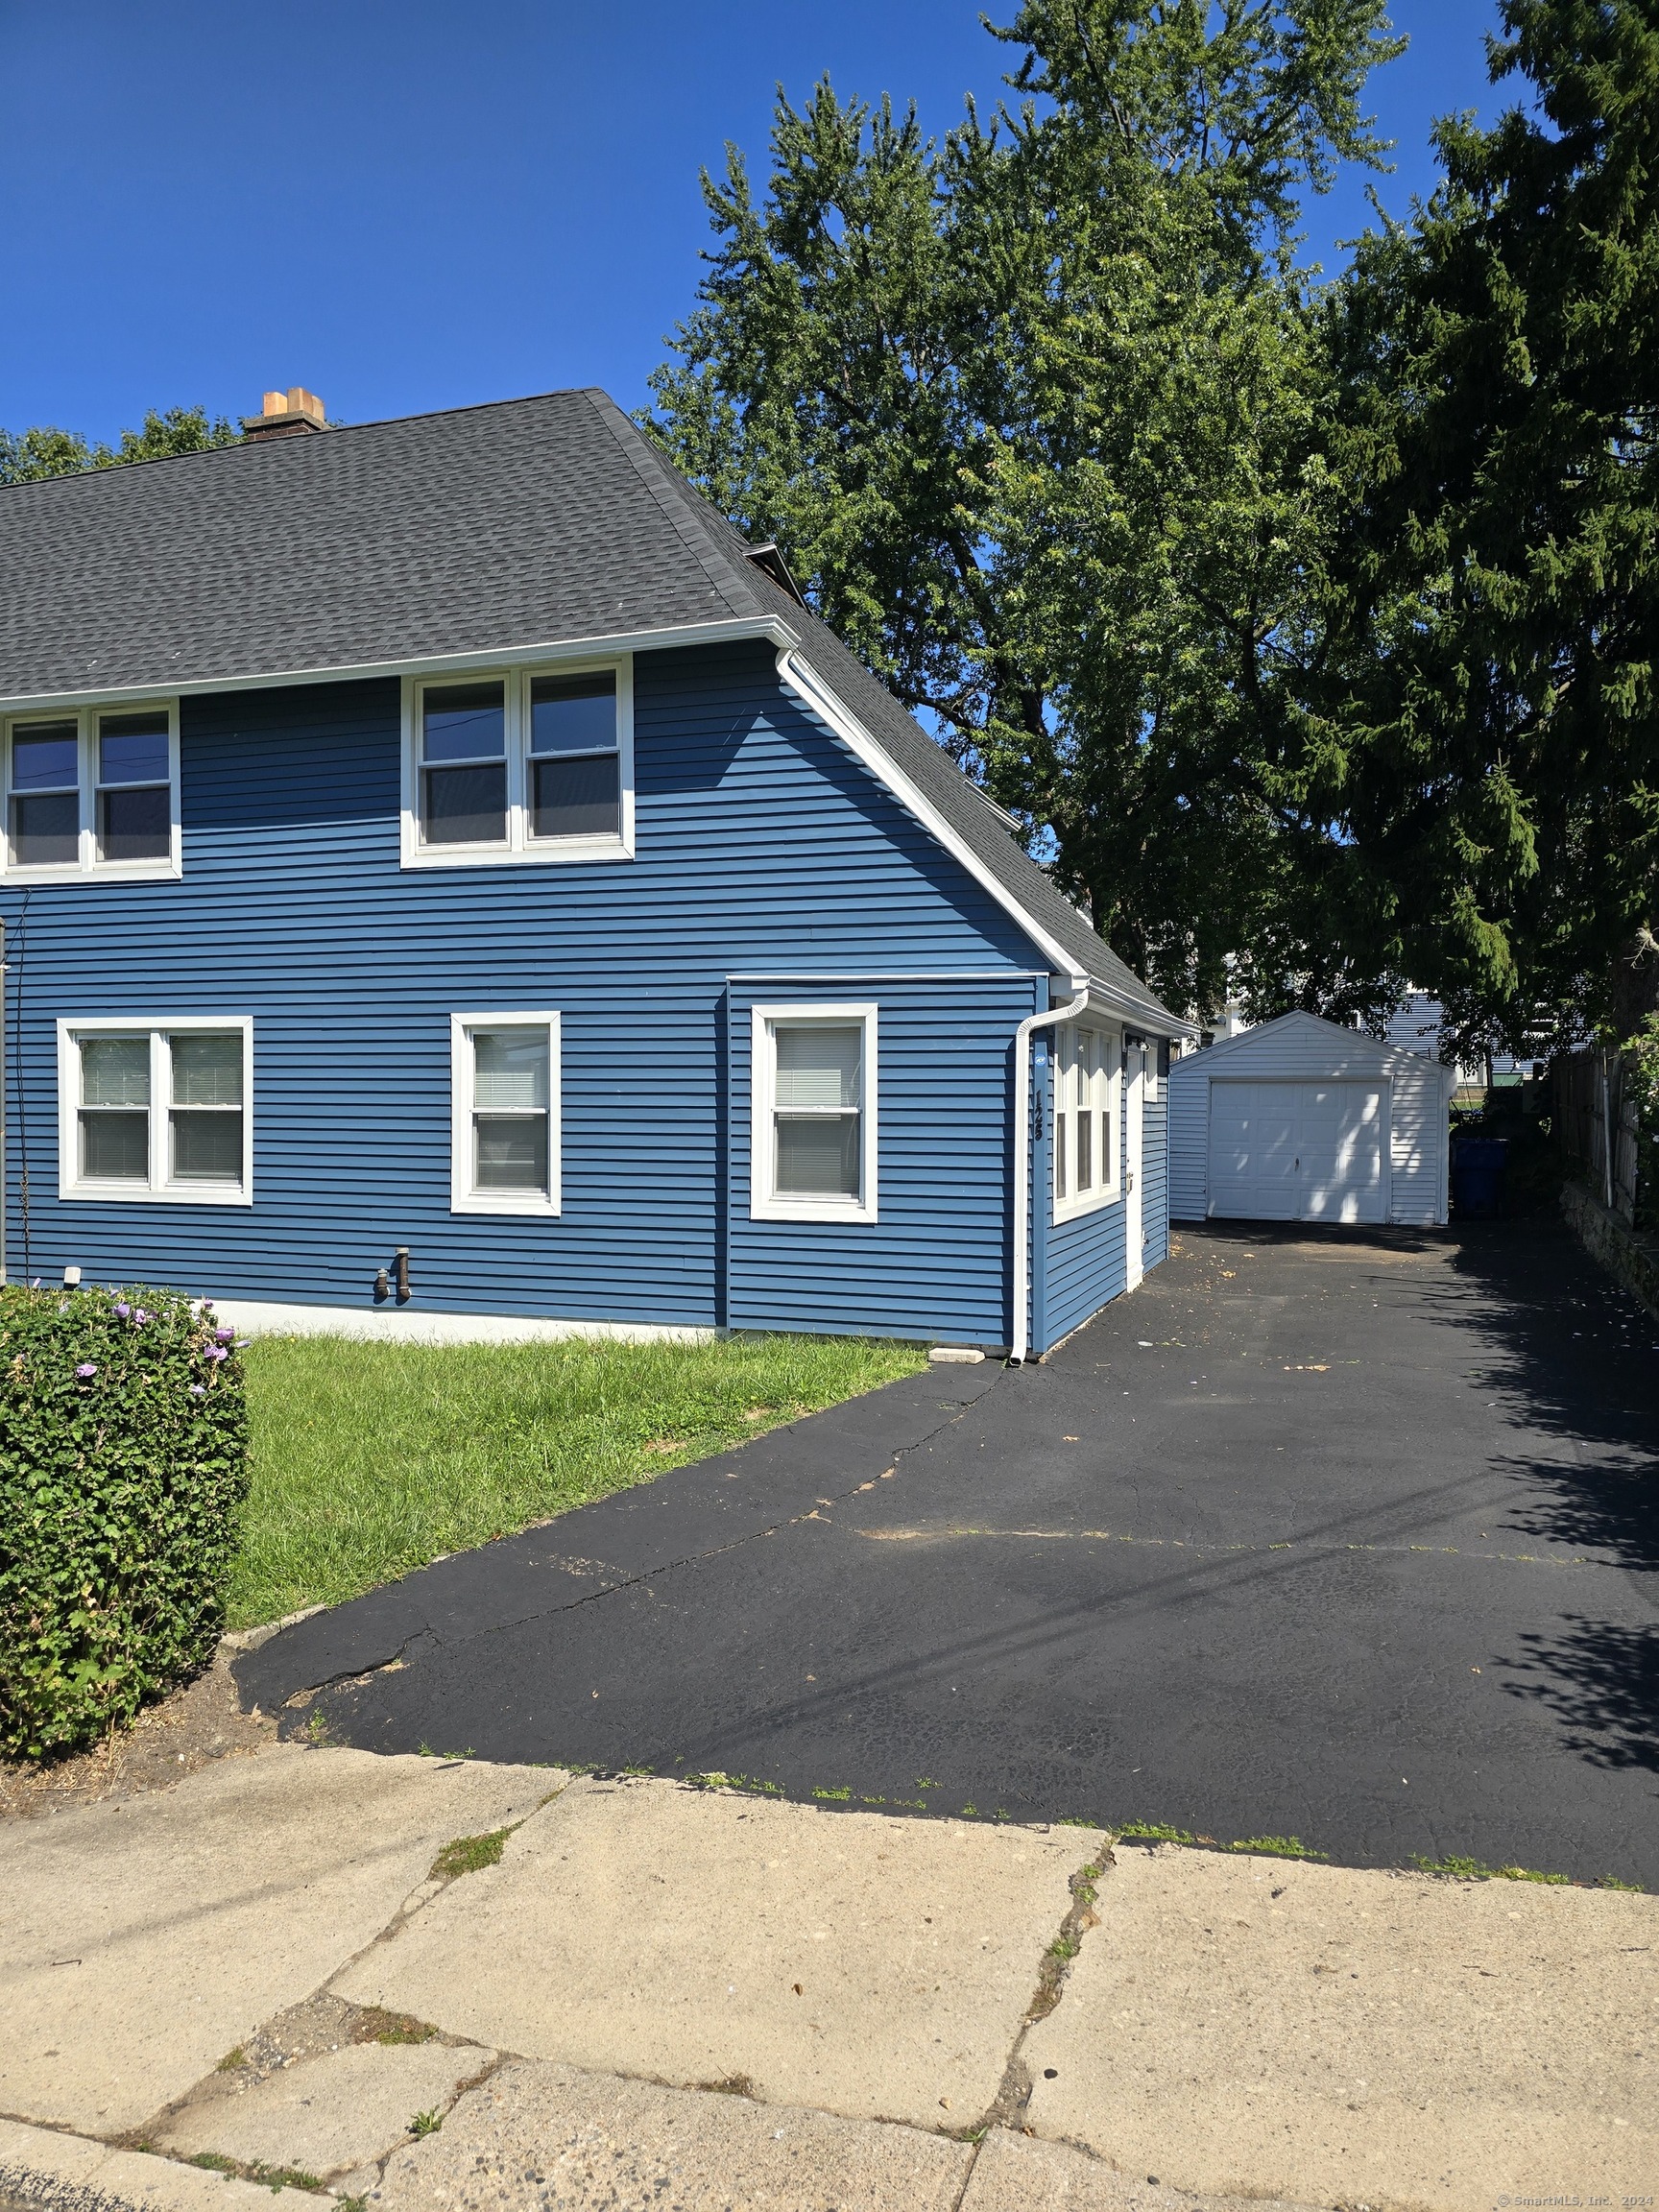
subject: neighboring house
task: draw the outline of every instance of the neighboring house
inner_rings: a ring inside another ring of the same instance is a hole
[[[1439,1059],[1444,1010],[1439,1000],[1418,992],[1391,1019],[1386,1041]],[[1460,1062],[1455,1065],[1456,1086],[1462,1092],[1479,1092],[1491,1088],[1517,1085],[1540,1071],[1540,1063],[1533,1057],[1522,1060],[1510,1055],[1489,1055],[1477,1062]]]
[[[483,1334],[802,1328],[1044,1351],[1165,1256],[1166,1043],[1183,1027],[1109,950],[938,747],[796,597],[774,549],[749,547],[601,393],[574,392],[337,430],[308,395],[276,396],[245,445],[0,492],[0,697],[8,784],[0,902],[9,940],[7,1224],[12,1273],[166,1283],[217,1299],[247,1324]]]
[[[1449,1100],[1456,1071],[1425,1055],[1304,1013],[1291,1013],[1178,1060],[1169,1077],[1171,1215],[1176,1219],[1232,1218],[1430,1225],[1448,1219]]]

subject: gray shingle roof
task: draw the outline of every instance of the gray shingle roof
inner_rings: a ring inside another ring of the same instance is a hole
[[[232,681],[779,616],[802,637],[802,656],[997,879],[1073,961],[1158,1031],[1180,1027],[1008,834],[958,770],[861,662],[750,561],[743,538],[696,493],[602,392],[570,391],[132,465],[0,490],[0,697]]]

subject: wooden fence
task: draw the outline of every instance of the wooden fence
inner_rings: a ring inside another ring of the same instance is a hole
[[[1621,1055],[1586,1050],[1555,1059],[1552,1070],[1552,1118],[1555,1134],[1566,1155],[1587,1171],[1588,1180],[1601,1202],[1634,1227],[1639,1200],[1639,1116],[1636,1099],[1625,1087]]]

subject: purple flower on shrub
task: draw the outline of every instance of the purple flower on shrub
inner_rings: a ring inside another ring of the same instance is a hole
[[[228,1325],[222,1325],[217,1328],[215,1334],[217,1342],[223,1345],[231,1343],[234,1336],[234,1329]]]
[[[142,1326],[152,1317],[146,1310],[139,1308],[134,1310],[132,1317],[136,1325]]]
[[[190,1395],[202,1396],[206,1394],[206,1385],[200,1383],[191,1383],[188,1387]]]
[[[225,1347],[215,1344],[206,1349],[206,1358],[215,1362],[223,1361],[229,1356],[228,1351]]]
[[[129,1318],[132,1310],[129,1304],[125,1302],[116,1302],[113,1308],[114,1316],[123,1319]]]
[[[89,1379],[95,1376],[98,1371],[96,1364],[89,1362],[84,1362],[77,1366],[76,1374],[79,1379]]]

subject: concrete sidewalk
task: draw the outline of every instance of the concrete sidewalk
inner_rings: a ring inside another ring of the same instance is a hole
[[[284,1745],[205,1770],[167,1791],[8,1824],[0,1847],[0,2205],[250,2212],[280,2177],[391,2212],[539,2212],[602,2206],[892,2212],[1165,2212],[1237,2200],[1484,2212],[1502,2200],[1648,2198],[1659,2191],[1659,1902],[1642,1895],[1341,1870],[1262,1856],[1117,1846],[1096,1831],[836,1812],[657,1781]]]

